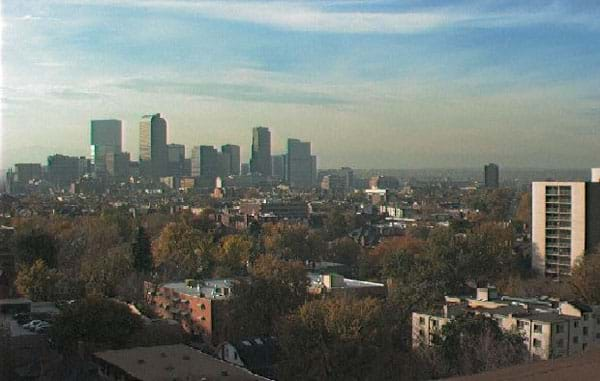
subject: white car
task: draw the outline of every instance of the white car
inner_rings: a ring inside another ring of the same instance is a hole
[[[47,323],[41,320],[34,320],[24,326],[24,328],[34,331],[36,327],[37,328],[40,324],[45,323]]]
[[[37,333],[43,333],[47,332],[51,325],[50,323],[44,321],[38,325],[34,328],[34,331]]]

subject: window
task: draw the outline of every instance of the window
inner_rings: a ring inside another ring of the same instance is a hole
[[[563,348],[564,344],[564,340],[563,339],[559,339],[557,342],[557,347],[559,348]]]
[[[421,328],[419,331],[419,335],[420,337],[424,337],[424,332]]]
[[[540,324],[534,324],[534,332],[537,333],[542,333],[542,325]]]
[[[585,313],[583,315],[583,319],[584,321],[588,321],[589,315]]]
[[[432,325],[433,327],[437,327],[438,325],[438,321],[434,320],[432,320]]]
[[[562,324],[558,324],[558,326],[557,324],[555,330],[557,334],[565,332],[564,331],[564,326]]]
[[[419,323],[420,325],[424,325],[425,323],[425,318],[423,317],[419,317]]]
[[[588,329],[590,328],[586,327],[583,327],[583,335],[586,336],[588,335]]]
[[[574,344],[578,344],[579,340],[577,336],[574,336],[573,338],[573,342]]]
[[[579,324],[579,322],[578,321],[574,321],[574,328],[578,328]]]
[[[541,341],[537,339],[534,339],[533,342],[533,346],[537,348],[541,347]]]
[[[520,321],[517,321],[517,328],[519,329],[523,329],[525,324],[524,323],[526,322],[522,321],[518,320]]]

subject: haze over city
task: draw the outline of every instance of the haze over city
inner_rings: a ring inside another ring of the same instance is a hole
[[[571,168],[597,166],[600,86],[600,5],[584,1],[454,1],[292,2],[94,1],[3,1],[2,6],[3,33],[2,169],[18,162],[44,162],[53,153],[89,156],[89,120],[115,117],[124,121],[125,149],[138,158],[138,123],[142,115],[161,111],[169,122],[169,142],[182,142],[188,146],[233,143],[242,146],[242,160],[248,160],[252,126],[269,126],[273,134],[273,152],[283,152],[288,136],[310,141],[323,169],[348,165],[358,168],[475,167],[492,160],[513,167]]]

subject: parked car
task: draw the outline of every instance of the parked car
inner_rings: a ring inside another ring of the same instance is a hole
[[[35,330],[36,327],[43,323],[47,323],[41,320],[34,320],[24,325],[23,327],[27,329],[32,331]]]
[[[42,323],[36,326],[34,330],[37,333],[44,334],[42,333],[47,333],[48,331],[51,326],[51,324],[47,322],[42,322]]]

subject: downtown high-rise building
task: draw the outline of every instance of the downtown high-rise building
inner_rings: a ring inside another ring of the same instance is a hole
[[[591,182],[532,182],[532,268],[538,273],[554,278],[559,278],[570,275],[573,269],[583,256],[595,250],[600,242],[600,181],[593,176]]]
[[[168,170],[168,176],[180,177],[185,175],[185,146],[181,144],[167,144]]]
[[[106,161],[108,156],[112,157],[121,153],[122,149],[122,120],[109,119],[107,120],[92,120],[90,128],[90,149],[91,153],[90,158],[95,170],[96,174],[106,174],[107,170]]]
[[[490,163],[484,166],[484,184],[486,188],[493,189],[497,189],[499,186],[499,169],[498,164]]]
[[[250,162],[250,171],[253,173],[259,173],[266,176],[270,176],[272,174],[271,149],[271,134],[268,128],[264,127],[255,127],[253,131],[252,148]]]
[[[276,179],[283,180],[287,180],[287,158],[285,154],[280,155],[272,155],[272,177]]]
[[[302,188],[308,188],[314,185],[316,168],[316,157],[311,154],[311,146],[310,142],[303,142],[297,139],[288,139],[288,151],[286,156],[287,160],[287,181],[291,187]]]
[[[217,149],[212,146],[203,145],[193,147],[191,161],[191,175],[208,184],[214,183],[214,181],[219,174],[221,167],[219,153]]]
[[[167,125],[167,121],[159,113],[152,115],[145,115],[140,122],[140,133],[139,150],[140,168],[142,175],[146,177],[157,178],[167,175],[168,171]]]
[[[221,151],[223,156],[224,169],[226,175],[239,175],[241,162],[240,155],[240,146],[228,144],[221,147]]]

